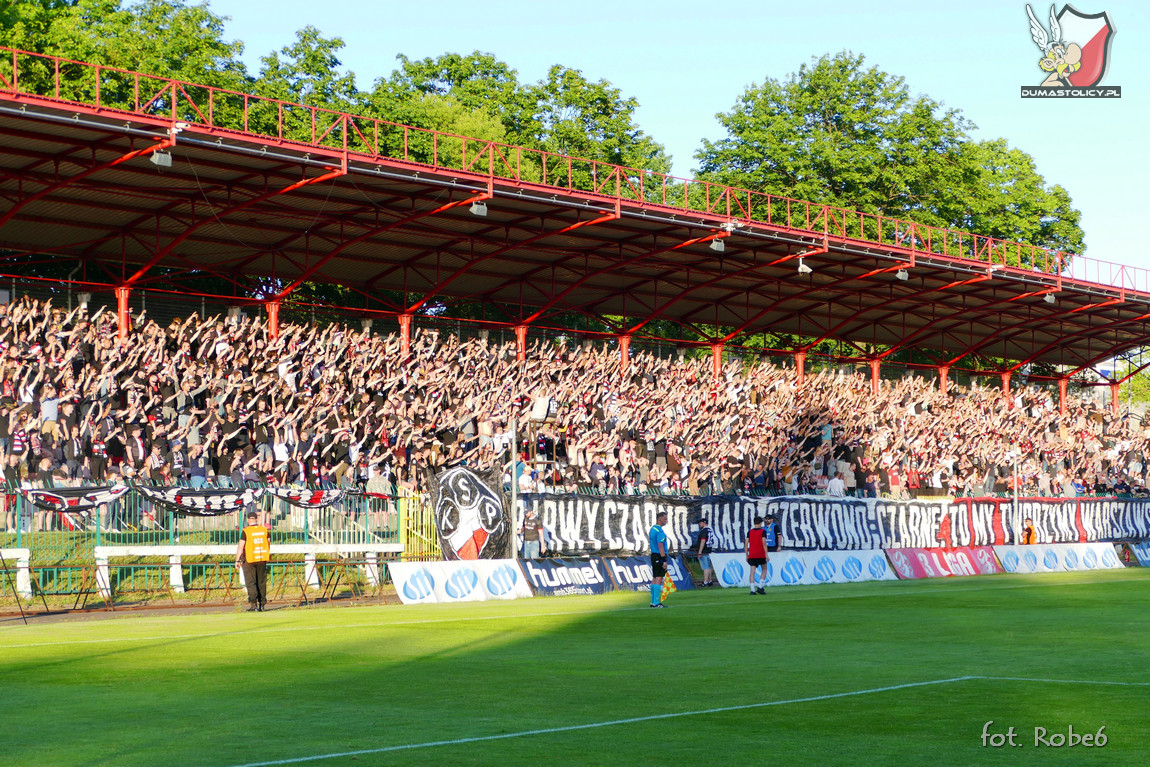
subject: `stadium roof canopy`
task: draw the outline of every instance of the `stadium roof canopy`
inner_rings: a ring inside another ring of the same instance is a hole
[[[1037,361],[1083,370],[1150,339],[1150,272],[960,232],[628,168],[503,145],[82,63],[0,48],[0,246],[0,264],[39,255],[82,264],[85,290],[176,288],[189,277],[220,276],[249,299],[288,302],[302,281],[339,283],[362,295],[368,314],[409,315],[460,299],[517,308],[505,325],[545,327],[558,314],[625,317],[618,334],[642,337],[650,319],[672,320],[719,344],[743,332],[769,331],[803,338],[842,341],[868,359],[914,347],[944,366],[971,354],[1013,360],[1006,370]]]

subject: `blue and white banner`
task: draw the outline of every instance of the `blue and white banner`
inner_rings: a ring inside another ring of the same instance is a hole
[[[520,564],[528,582],[536,595],[556,596],[578,594],[600,594],[615,590],[613,583],[607,572],[607,565],[601,557],[589,559],[557,559],[521,560]]]
[[[1079,543],[1075,544],[1046,544],[1011,546],[994,546],[994,552],[1006,573],[1032,573],[1080,571],[1100,569],[1119,569],[1123,567],[1118,558],[1112,545],[1108,543]]]
[[[1140,565],[1144,567],[1150,567],[1150,542],[1143,541],[1138,543],[1131,543],[1130,546]]]
[[[628,558],[614,557],[603,558],[607,571],[619,590],[643,591],[650,587],[653,576],[649,557],[626,557]],[[667,573],[673,580],[678,591],[696,589],[692,578],[681,556],[672,556],[667,559]]]
[[[881,550],[864,550],[851,552],[833,551],[784,551],[770,552],[765,586],[804,585],[898,579]],[[711,554],[717,579],[724,588],[749,587],[750,568],[744,554],[728,554]]]
[[[403,604],[445,603],[533,597],[532,592],[517,562],[513,560],[474,560],[470,561],[388,563],[388,571]]]

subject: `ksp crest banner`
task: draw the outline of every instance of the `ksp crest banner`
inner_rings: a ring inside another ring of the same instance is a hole
[[[442,603],[472,601],[501,600],[533,597],[516,560],[479,560],[474,561],[388,563],[388,571],[403,604]]]
[[[480,474],[458,465],[437,474],[427,472],[428,482],[441,549],[446,560],[499,559],[508,555],[512,529],[497,479],[490,473]]]

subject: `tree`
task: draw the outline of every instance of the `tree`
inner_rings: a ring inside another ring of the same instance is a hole
[[[407,105],[416,104],[427,97],[448,97],[465,109],[482,111],[498,118],[510,142],[522,142],[534,133],[533,105],[530,96],[519,82],[516,70],[487,53],[477,51],[466,56],[450,53],[437,57],[414,61],[401,54],[398,58],[400,65],[389,78],[377,80],[372,97],[382,114],[394,109],[391,119]]]
[[[383,119],[426,126],[428,106],[434,110],[434,97],[448,98],[462,109],[477,111],[501,122],[506,142],[549,152],[644,169],[667,171],[671,165],[663,147],[640,129],[633,118],[639,102],[632,97],[627,98],[606,80],[591,82],[578,70],[554,65],[544,80],[531,84],[520,83],[515,70],[492,55],[478,51],[468,55],[451,54],[414,61],[400,55],[400,66],[389,78],[376,81],[371,98],[375,114]],[[528,155],[520,159],[523,177],[534,180],[541,178],[541,158]],[[548,172],[550,182],[567,184],[567,167],[556,162]],[[589,165],[583,164],[571,171],[581,187],[590,181]]]
[[[341,38],[324,38],[318,29],[310,25],[296,32],[296,42],[261,57],[261,71],[255,82],[257,95],[339,111],[354,111],[362,105],[363,99],[356,86],[354,73],[340,71],[342,63],[337,54],[346,46]]]
[[[249,83],[241,58],[243,43],[223,39],[225,18],[212,14],[207,3],[189,5],[183,0],[146,0],[126,6],[119,0],[36,0],[10,4],[0,22],[6,33],[6,44],[34,52],[48,54],[176,79],[241,90]]]
[[[624,98],[620,90],[605,80],[591,82],[578,70],[555,65],[550,68],[547,78],[528,89],[535,107],[535,128],[534,145],[548,151],[641,169],[665,172],[670,169],[670,160],[663,147],[642,131],[635,122],[634,114],[639,102],[633,97]]]
[[[1066,190],[1048,186],[1035,169],[1032,157],[999,141],[973,142],[967,132],[974,127],[957,109],[949,109],[924,96],[912,97],[903,79],[864,65],[864,56],[844,53],[817,59],[782,81],[768,79],[747,89],[730,112],[717,115],[728,136],[715,142],[705,141],[696,156],[704,179],[829,205],[974,232],[1060,250],[1081,250],[1083,236]]]

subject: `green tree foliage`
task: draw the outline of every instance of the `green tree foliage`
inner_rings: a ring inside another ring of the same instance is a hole
[[[253,85],[258,95],[339,111],[356,111],[362,107],[362,97],[356,86],[354,74],[341,71],[342,63],[337,54],[346,46],[341,38],[325,38],[313,25],[297,31],[295,42],[261,58],[261,70]]]
[[[3,23],[6,45],[36,52],[216,86],[242,90],[249,81],[241,58],[243,43],[224,40],[224,18],[212,13],[207,3],[189,4],[181,0],[147,0],[129,5],[116,0],[25,0],[8,4]]]
[[[1067,192],[1059,186],[1048,186],[1028,155],[999,141],[973,141],[967,133],[974,126],[959,113],[923,96],[912,97],[903,79],[865,65],[862,55],[844,53],[821,57],[784,80],[769,79],[744,91],[731,111],[717,115],[728,136],[715,142],[705,141],[697,156],[704,179],[819,203],[984,234],[1060,250],[1081,251],[1083,236]]]
[[[498,120],[502,125],[503,140],[513,144],[579,158],[659,171],[668,171],[671,162],[663,147],[640,129],[635,121],[636,99],[626,97],[606,80],[590,81],[580,71],[556,65],[550,69],[546,78],[535,83],[521,83],[515,70],[488,53],[476,52],[466,56],[451,54],[414,61],[401,55],[399,68],[390,77],[376,82],[371,99],[377,114],[424,127],[451,130],[435,120],[443,117],[444,109],[433,97],[448,98],[462,109],[486,114],[487,138],[498,140],[487,119]],[[593,172],[589,163],[578,163],[570,171],[566,165],[552,162],[548,168],[548,182],[566,185],[569,172],[581,182],[589,181]],[[530,155],[516,159],[523,178],[538,180],[542,173],[542,158]]]

